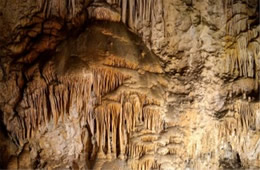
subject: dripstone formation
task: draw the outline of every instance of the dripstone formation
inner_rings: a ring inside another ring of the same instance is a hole
[[[260,168],[260,49],[259,0],[218,0],[99,0],[0,0],[0,168],[5,169],[130,169],[136,170],[165,169],[232,169]]]

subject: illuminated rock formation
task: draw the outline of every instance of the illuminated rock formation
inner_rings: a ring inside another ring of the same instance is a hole
[[[200,1],[184,0],[39,0],[18,1],[0,1],[0,164],[0,168],[19,169],[137,169],[217,169],[260,168],[260,96],[259,92],[260,80],[260,51],[259,0],[220,1],[204,0]]]

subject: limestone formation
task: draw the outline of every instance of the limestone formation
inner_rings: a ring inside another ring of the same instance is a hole
[[[58,0],[30,0],[26,1],[0,0],[0,153],[0,169],[131,169],[135,170],[162,169],[260,169],[260,51],[259,0],[220,1],[208,0]]]

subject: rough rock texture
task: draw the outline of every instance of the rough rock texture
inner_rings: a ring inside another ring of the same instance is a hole
[[[260,168],[260,51],[259,0],[219,0],[118,0],[32,0],[26,1],[0,0],[0,140],[0,168],[16,169],[33,168],[112,169],[221,169]]]

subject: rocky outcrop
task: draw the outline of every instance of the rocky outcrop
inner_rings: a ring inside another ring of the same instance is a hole
[[[181,0],[102,0],[86,1],[82,0],[52,1],[19,1],[0,1],[0,34],[0,112],[4,135],[0,136],[3,141],[0,145],[8,148],[3,151],[6,156],[0,156],[0,164],[5,168],[44,168],[101,169],[111,168],[124,169],[216,169],[259,168],[259,115],[260,111],[259,92],[260,81],[259,16],[259,0],[217,1],[205,0],[201,1]]]

